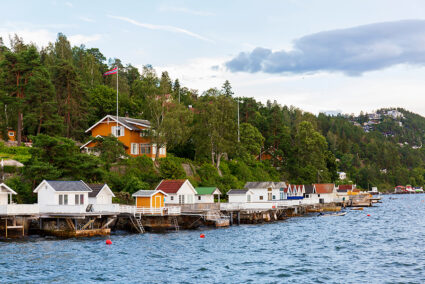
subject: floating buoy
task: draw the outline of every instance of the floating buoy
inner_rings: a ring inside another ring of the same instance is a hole
[[[200,238],[205,238],[205,235],[204,234],[200,234]]]
[[[370,217],[372,215],[368,214],[366,215]]]
[[[109,239],[107,239],[106,242],[107,245],[112,245],[112,241]]]

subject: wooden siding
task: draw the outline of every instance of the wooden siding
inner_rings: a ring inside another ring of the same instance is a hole
[[[126,153],[131,156],[136,157],[145,155],[151,158],[155,158],[156,155],[152,153],[152,145],[151,147],[150,154],[140,154],[140,144],[151,144],[151,139],[145,137],[141,137],[139,131],[133,131],[126,128],[120,124],[124,129],[124,136],[118,137],[118,140],[122,142],[126,147]],[[115,121],[110,120],[108,124],[108,118],[107,118],[91,130],[92,137],[101,136],[107,136],[112,134],[112,127],[117,125]],[[131,143],[138,143],[138,150],[139,154],[135,155],[131,153]],[[164,154],[160,154],[158,158],[162,158],[166,157],[166,150]],[[94,143],[90,143],[85,147],[89,148],[94,146]],[[140,129],[146,129],[146,127],[139,126],[137,125],[133,125]],[[159,151],[159,149],[156,150]]]
[[[165,206],[164,203],[164,194],[163,194],[160,192],[156,193],[153,196],[149,197],[137,197],[136,200],[136,207],[146,207],[150,208],[151,206],[151,198],[152,200],[152,208],[161,208]]]

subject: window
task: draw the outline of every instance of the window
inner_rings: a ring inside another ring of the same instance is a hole
[[[14,136],[14,132],[8,132],[8,136],[14,137],[12,136]]]
[[[136,143],[131,143],[131,154],[136,155],[138,155],[138,144]]]
[[[63,203],[64,205],[68,205],[68,196],[69,195],[65,194],[63,196]]]
[[[280,200],[283,200],[284,198],[284,193],[283,188],[280,188]]]
[[[59,195],[59,205],[63,205],[63,195]]]
[[[259,200],[263,200],[263,196],[259,196]]]
[[[247,202],[251,202],[251,196],[249,193],[247,196]]]
[[[156,145],[152,145],[152,154],[156,154]]]
[[[201,200],[201,196],[198,196],[198,200]]]
[[[318,194],[318,197],[320,197],[320,194]]]
[[[124,127],[122,126],[112,126],[111,129],[112,134],[117,137],[124,136]]]
[[[84,203],[84,194],[76,194],[75,197],[75,205],[83,205]]]
[[[276,196],[274,194],[272,198],[274,201],[276,198]]]
[[[174,196],[170,196],[170,200],[174,200]]]
[[[149,135],[149,131],[147,129],[143,129],[142,131],[141,129],[140,136],[141,137],[148,137]]]
[[[140,154],[150,154],[150,145],[148,144],[140,144]]]
[[[179,204],[184,204],[185,202],[185,200],[184,195],[179,195]]]

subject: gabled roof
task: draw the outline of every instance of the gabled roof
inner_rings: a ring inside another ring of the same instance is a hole
[[[268,181],[264,182],[247,182],[244,187],[246,189],[252,189],[259,188],[257,189],[264,188],[286,188],[287,186],[285,182],[279,182]]]
[[[316,192],[318,194],[326,194],[333,193],[334,188],[334,184],[315,184]]]
[[[150,122],[147,120],[130,118],[126,117],[118,117],[118,123],[123,126],[130,130],[136,131],[140,131],[143,130],[136,126],[140,126],[148,128],[150,127]],[[117,116],[110,115],[106,115],[105,117],[100,120],[84,132],[86,132],[86,133],[90,131],[99,124],[106,119],[109,119],[116,123],[117,121]]]
[[[91,192],[92,190],[91,188],[86,185],[83,181],[48,181],[44,180],[34,191],[36,194],[41,184],[46,183],[54,190],[60,192]]]
[[[275,182],[274,184],[275,188],[287,188],[287,184],[284,182]]]
[[[104,184],[88,184],[87,183],[88,187],[93,191],[88,193],[89,197],[93,197],[91,198],[97,197],[98,194],[104,189],[105,189],[111,193],[112,197],[116,197],[115,196],[114,194],[106,183],[102,183]]]
[[[4,183],[1,183],[0,186],[0,193],[4,191],[3,190],[8,193],[10,193],[14,195],[17,195],[17,193]]]
[[[353,185],[339,185],[338,187],[338,191],[344,190],[346,192],[348,190],[352,190],[356,187]]]
[[[162,180],[155,190],[161,190],[166,193],[170,193],[173,194],[177,193],[182,186],[186,181],[187,180],[181,179],[179,180]]]
[[[221,193],[218,188],[214,187],[196,187],[195,189],[198,195],[208,195],[217,194],[221,194]]]
[[[231,189],[228,193],[227,191],[227,195],[245,195],[247,194],[249,190],[245,189]]]
[[[307,194],[312,194],[316,193],[315,190],[315,189],[314,185],[310,184],[306,184],[308,185],[304,185],[306,195]]]
[[[131,196],[136,197],[150,197],[158,193],[161,193],[165,195],[166,196],[168,196],[169,195],[161,190],[140,190],[138,191]]]
[[[247,182],[244,187],[245,189],[260,188],[265,188],[274,187],[274,182]]]

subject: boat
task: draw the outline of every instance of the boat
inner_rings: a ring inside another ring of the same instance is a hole
[[[320,217],[324,217],[339,216],[343,216],[347,214],[347,212],[339,212],[337,213],[333,213],[325,214],[321,213],[317,216]]]
[[[358,207],[360,208],[353,208],[350,210],[363,210],[363,207]]]

